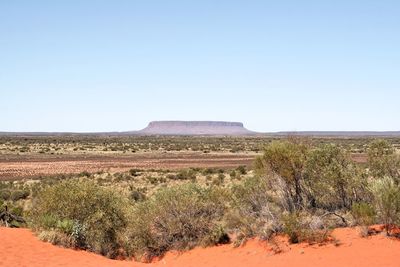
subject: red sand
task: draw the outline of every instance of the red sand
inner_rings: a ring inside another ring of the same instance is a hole
[[[332,266],[349,267],[400,267],[400,240],[385,237],[381,234],[366,238],[359,238],[357,230],[349,228],[337,229],[333,232],[333,236],[339,241],[341,245],[330,244],[321,246],[304,244],[292,245],[282,244],[283,252],[275,255],[267,244],[252,239],[244,247],[234,248],[230,245],[207,248],[199,248],[183,253],[170,252],[158,262],[150,264],[138,263],[130,261],[121,261],[111,260],[92,253],[63,248],[39,241],[28,229],[16,229],[0,228],[0,266],[25,266],[29,267],[56,266],[134,266],[145,266],[149,267],[164,266],[185,267],[216,266],[227,267],[258,266],[289,267],[293,266],[297,267],[316,266],[328,267]]]

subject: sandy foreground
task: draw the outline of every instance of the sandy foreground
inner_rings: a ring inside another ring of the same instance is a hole
[[[381,267],[400,267],[400,240],[386,237],[380,234],[366,238],[360,238],[356,229],[352,228],[337,229],[332,233],[338,242],[325,245],[309,245],[305,244],[289,245],[285,242],[279,245],[284,252],[275,255],[270,246],[260,241],[252,240],[242,247],[234,248],[230,245],[225,245],[207,248],[197,248],[184,253],[170,252],[162,259],[155,263],[147,264],[128,261],[111,260],[89,252],[62,248],[40,241],[27,229],[18,229],[0,228],[0,266],[25,266],[29,267],[50,266],[97,266],[145,266],[150,267],[163,266],[186,267],[199,267],[203,266],[212,267],[235,267],[244,266],[248,267],[269,266],[278,267],[287,266],[304,267],[308,266],[337,267]]]

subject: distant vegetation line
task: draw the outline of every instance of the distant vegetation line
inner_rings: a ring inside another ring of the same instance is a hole
[[[281,131],[277,132],[253,132],[253,134],[237,134],[232,136],[258,136],[262,137],[275,136],[286,136],[293,135],[304,136],[337,137],[400,137],[400,131]],[[4,131],[0,132],[0,136],[153,136],[157,134],[146,134],[139,131],[103,132],[8,132]],[[224,136],[225,135],[203,134],[192,134],[192,136]],[[191,136],[191,135],[163,134],[159,135],[166,136]]]

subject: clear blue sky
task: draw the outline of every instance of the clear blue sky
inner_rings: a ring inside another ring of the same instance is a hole
[[[384,0],[281,1],[223,0],[176,1],[172,0],[114,1],[85,0],[41,1],[2,0],[0,6],[0,131],[123,131],[143,128],[151,120],[218,120],[241,121],[250,129],[259,131],[302,130],[400,130],[400,2]]]

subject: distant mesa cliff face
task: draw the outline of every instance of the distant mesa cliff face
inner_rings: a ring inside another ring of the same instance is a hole
[[[154,121],[149,123],[147,127],[139,132],[140,134],[157,135],[251,135],[255,133],[244,128],[243,123],[237,122],[213,121]]]

